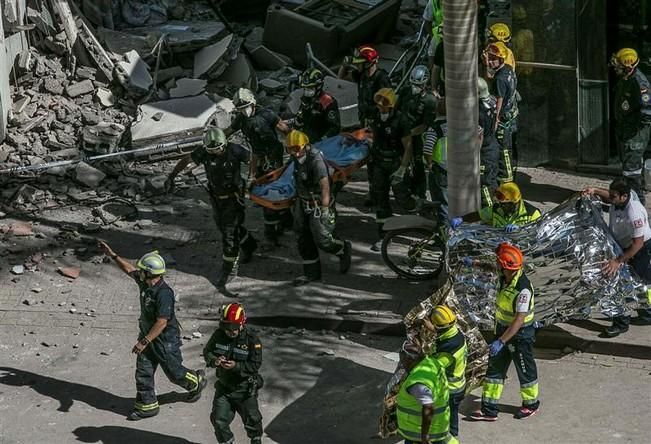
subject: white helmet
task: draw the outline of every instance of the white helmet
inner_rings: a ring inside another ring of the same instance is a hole
[[[233,98],[233,103],[236,108],[244,108],[251,105],[256,105],[256,99],[253,93],[249,89],[241,88],[236,92]]]

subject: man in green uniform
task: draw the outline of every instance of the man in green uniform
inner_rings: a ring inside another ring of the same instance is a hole
[[[240,304],[232,303],[222,308],[220,326],[213,334],[204,348],[203,354],[207,367],[216,368],[217,381],[215,385],[215,394],[210,418],[215,430],[215,435],[219,444],[231,444],[235,442],[230,427],[236,412],[240,415],[251,444],[261,444],[263,434],[262,419],[257,400],[258,390],[263,386],[263,380],[259,372],[262,361],[262,346],[259,338],[245,327],[246,317],[244,309]]]
[[[415,204],[405,180],[406,173],[412,158],[412,139],[409,121],[403,113],[396,108],[397,96],[391,88],[383,88],[375,96],[376,110],[376,118],[372,119],[372,128],[374,136],[370,156],[373,163],[371,183],[377,205],[376,218],[379,239],[372,247],[372,251],[380,251],[384,222],[393,213],[390,201],[390,193],[392,189],[397,202],[402,206],[411,210]]]
[[[300,80],[300,86],[303,90],[303,94],[299,111],[296,117],[296,127],[305,133],[312,142],[317,142],[323,139],[338,135],[341,131],[340,116],[338,104],[335,98],[323,90],[324,82],[324,77],[322,72],[317,69],[310,69],[302,73]]]
[[[459,407],[465,396],[466,386],[466,380],[465,376],[468,352],[465,337],[457,326],[457,318],[454,312],[448,307],[444,305],[439,305],[433,308],[430,320],[425,319],[425,325],[432,331],[436,331],[436,350],[433,356],[445,369],[449,390],[450,422],[450,434],[456,437],[459,435],[459,422],[458,417]]]
[[[131,351],[137,355],[135,379],[137,392],[134,408],[127,419],[134,421],[155,416],[159,413],[159,406],[155,391],[155,370],[160,366],[170,381],[189,391],[187,402],[197,402],[207,383],[202,370],[190,370],[184,367],[180,348],[181,344],[179,325],[175,315],[175,294],[163,277],[166,271],[165,263],[162,257],[156,252],[147,253],[134,265],[116,254],[107,243],[100,241],[99,245],[103,252],[115,261],[119,268],[133,279],[139,285],[141,314],[139,320],[139,332],[138,341]]]
[[[458,440],[449,433],[450,420],[449,393],[445,369],[435,358],[422,354],[418,348],[412,344],[405,344],[400,353],[400,360],[407,374],[400,387],[397,397],[397,412],[398,434],[405,439],[405,444],[457,444]]]
[[[523,254],[517,247],[507,243],[501,243],[496,251],[497,261],[500,276],[497,287],[495,318],[496,323],[495,332],[496,339],[490,345],[488,368],[484,381],[481,408],[471,414],[471,419],[485,421],[496,421],[499,410],[498,403],[502,393],[509,366],[514,362],[519,381],[522,405],[515,415],[515,419],[524,419],[536,414],[540,406],[537,367],[533,354],[533,345],[535,341],[534,312],[534,290],[523,269]]]
[[[412,139],[413,159],[413,176],[411,192],[419,198],[426,198],[427,181],[425,173],[425,162],[423,156],[423,135],[427,129],[433,127],[436,116],[437,100],[428,87],[429,71],[425,65],[417,65],[410,74],[409,85],[401,90],[399,108],[404,111],[410,121]]]
[[[198,165],[204,166],[208,179],[207,189],[213,210],[213,217],[222,237],[222,270],[217,286],[218,290],[223,294],[230,297],[235,296],[225,288],[229,278],[236,270],[238,259],[243,263],[248,263],[251,259],[253,252],[257,246],[257,242],[243,225],[245,216],[243,181],[241,175],[241,164],[249,162],[250,152],[240,145],[228,142],[223,131],[217,128],[209,128],[204,135],[204,146],[197,149],[188,156],[181,159],[170,174],[166,183],[166,188],[171,189],[176,175],[184,169],[191,161]],[[240,249],[242,254],[240,259]]]
[[[285,122],[270,109],[258,107],[256,99],[250,90],[240,88],[235,95],[233,100],[237,113],[230,127],[231,132],[241,130],[248,142],[252,151],[249,168],[249,178],[257,178],[283,166],[283,147],[277,136],[276,129],[285,135],[289,132],[289,128]],[[265,239],[272,245],[277,244],[278,238],[285,228],[291,228],[292,221],[291,214],[288,210],[275,210],[263,208],[264,227]]]
[[[293,281],[296,286],[321,279],[321,265],[319,255],[319,250],[338,256],[341,273],[346,273],[350,269],[352,248],[350,241],[343,241],[335,233],[336,213],[333,207],[333,199],[328,168],[323,155],[319,150],[309,144],[309,140],[305,134],[297,130],[292,130],[286,140],[287,150],[292,157],[294,169],[294,179],[297,197],[295,201],[294,214],[294,229],[297,235],[298,250],[303,261],[303,267],[304,275]]]
[[[651,132],[651,84],[645,75],[638,69],[639,59],[637,52],[630,48],[623,48],[613,55],[611,62],[619,78],[615,88],[614,114],[616,126],[615,133],[622,161],[623,175],[632,188],[637,194],[640,201],[644,206],[645,200],[645,193],[642,174],[644,154],[648,144]]]

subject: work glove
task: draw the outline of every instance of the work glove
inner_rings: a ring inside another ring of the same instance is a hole
[[[454,217],[450,222],[450,226],[452,229],[456,229],[462,224],[463,220],[461,217]]]
[[[404,180],[404,176],[406,172],[406,167],[404,166],[400,166],[395,172],[390,175],[391,179],[392,179],[391,183],[392,185],[396,185],[400,183]]]
[[[501,339],[497,339],[491,343],[489,352],[489,356],[491,357],[495,356],[501,351],[505,344],[504,343]]]
[[[461,261],[466,267],[472,268],[474,265],[474,261],[471,257],[467,256],[466,256],[462,258]]]
[[[329,207],[322,207],[321,210],[320,220],[322,224],[327,225],[332,223],[332,217],[333,215]]]
[[[168,177],[164,183],[164,189],[165,193],[170,193],[174,191],[175,184],[174,182],[174,178],[170,177]]]
[[[506,224],[505,231],[507,233],[513,233],[519,230],[519,226],[516,224],[508,224],[507,226]]]

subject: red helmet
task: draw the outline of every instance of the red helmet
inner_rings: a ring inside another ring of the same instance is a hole
[[[353,61],[354,64],[363,63],[370,63],[372,64],[377,62],[379,58],[379,54],[373,47],[366,45],[362,45],[356,49],[354,54]]]
[[[232,303],[227,305],[223,308],[221,321],[223,322],[241,325],[245,324],[246,318],[245,312],[243,306],[237,303]]]
[[[508,243],[504,242],[498,245],[498,247],[496,251],[497,261],[502,268],[513,271],[518,270],[523,267],[523,256],[521,250],[517,247]]]

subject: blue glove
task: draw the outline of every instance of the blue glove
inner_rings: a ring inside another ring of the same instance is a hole
[[[470,268],[473,267],[474,263],[474,260],[470,257],[466,256],[462,258],[461,261],[464,265]]]
[[[453,218],[450,222],[450,226],[452,229],[456,229],[462,224],[463,220],[461,217],[455,217],[457,218]]]
[[[492,357],[498,354],[504,346],[504,342],[500,339],[497,339],[491,343],[490,347],[489,356]]]
[[[505,231],[507,233],[512,233],[518,230],[519,228],[520,227],[516,224],[508,224],[507,226],[506,224]]]

